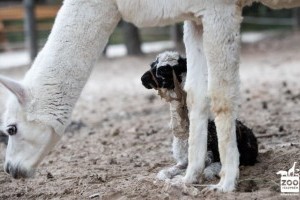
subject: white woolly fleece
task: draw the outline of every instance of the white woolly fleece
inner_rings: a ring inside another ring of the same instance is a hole
[[[161,67],[159,66],[164,66],[168,65],[173,66],[178,65],[178,61],[180,56],[178,52],[169,51],[165,51],[167,52],[164,52],[158,55],[156,59],[158,63],[157,64],[157,68]]]
[[[76,4],[74,0],[66,0],[58,14],[53,29],[45,46],[37,57],[33,65],[24,78],[23,83],[28,90],[31,96],[31,101],[27,106],[27,115],[28,119],[42,122],[53,127],[57,134],[63,134],[70,121],[73,108],[90,74],[93,65],[96,59],[100,54],[107,42],[109,37],[120,19],[120,16],[117,11],[117,7],[109,1],[101,1],[93,0],[89,1],[81,0],[76,0]],[[100,10],[98,8],[105,8]]]
[[[255,0],[234,0],[230,1],[218,0],[214,1],[194,0],[183,1],[179,0],[166,1],[158,0],[93,0],[65,0],[63,5],[57,16],[53,29],[45,46],[36,59],[32,67],[26,75],[22,83],[26,86],[29,91],[32,98],[31,102],[27,105],[28,119],[39,121],[43,123],[51,125],[60,136],[63,132],[69,123],[72,110],[90,73],[95,60],[106,44],[109,37],[119,21],[121,17],[141,27],[152,26],[161,26],[185,20],[193,20],[201,24],[200,18],[206,14],[207,10],[211,9],[216,4],[222,4],[227,5],[238,4],[241,6],[254,2]],[[260,2],[272,7],[294,7],[300,5],[299,0],[258,0]]]

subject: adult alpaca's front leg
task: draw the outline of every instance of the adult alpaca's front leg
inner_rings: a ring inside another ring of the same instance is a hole
[[[183,181],[186,183],[193,183],[198,181],[198,177],[204,169],[207,150],[207,130],[209,110],[209,102],[207,94],[207,71],[206,60],[203,51],[203,42],[202,38],[203,30],[202,26],[188,20],[184,25],[184,41],[186,46],[187,66],[187,71],[186,82],[184,88],[187,93],[187,104],[189,112],[189,117],[190,123],[188,145],[189,143],[188,154],[188,167]]]
[[[215,116],[215,121],[217,129],[218,143],[222,168],[220,174],[221,179],[219,184],[213,186],[210,188],[225,192],[231,191],[235,189],[235,183],[239,173],[239,154],[237,146],[235,130],[236,130],[235,120],[237,117],[237,108],[239,97],[239,70],[240,33],[241,9],[235,5],[231,5],[230,3],[223,3],[223,1],[217,1],[222,3],[214,5],[214,7],[208,10],[203,20],[204,32],[204,47],[205,53],[208,63],[209,78],[208,85],[209,95],[211,99],[211,103],[212,111]]]

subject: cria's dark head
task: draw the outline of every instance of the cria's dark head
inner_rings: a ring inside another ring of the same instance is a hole
[[[186,58],[184,58],[180,56],[179,55],[178,64],[179,65],[173,66],[173,70],[174,69],[176,74],[180,75],[180,74],[188,72],[187,71],[187,63]]]
[[[150,64],[151,68],[149,71],[145,72],[143,76],[142,77],[142,82],[145,87],[149,89],[153,89],[151,88],[157,89],[159,88],[174,89],[174,85],[173,72],[175,72],[176,77],[179,82],[182,82],[182,76],[187,70],[186,63],[186,59],[182,57],[176,52],[165,52],[163,53],[158,55],[155,61]]]
[[[150,89],[154,89],[158,88],[158,85],[155,80],[153,76],[154,74],[152,73],[151,75],[151,71],[152,69],[148,71],[143,74],[141,78],[142,84],[143,84],[145,88]]]

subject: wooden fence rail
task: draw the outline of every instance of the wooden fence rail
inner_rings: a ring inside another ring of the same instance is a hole
[[[8,34],[18,32],[24,32],[26,29],[26,35],[28,41],[29,39],[30,52],[32,52],[30,57],[34,60],[37,51],[37,47],[33,47],[37,45],[37,36],[33,32],[42,30],[45,31],[50,31],[52,27],[52,23],[47,22],[45,23],[39,23],[40,20],[50,19],[54,19],[60,7],[61,6],[45,5],[40,5],[34,6],[32,5],[34,9],[34,13],[26,12],[26,8],[31,5],[30,1],[24,1],[24,6],[20,5],[8,6],[4,7],[0,7],[0,46],[4,46],[7,42],[7,38]],[[23,21],[24,25],[17,23],[5,23],[7,22],[11,22],[14,21]],[[33,25],[38,30],[31,30],[33,27],[28,25]],[[37,20],[37,25],[31,23],[35,22],[31,20]],[[25,28],[26,26],[27,24],[27,28]],[[26,18],[27,15],[27,20]]]

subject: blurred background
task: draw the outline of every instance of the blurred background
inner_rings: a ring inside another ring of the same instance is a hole
[[[62,3],[62,0],[0,0],[0,67],[8,67],[29,64],[35,57],[38,51],[44,44],[50,32],[56,15]],[[176,49],[183,52],[182,33],[182,24],[175,25],[161,28],[147,28],[137,29],[134,25],[121,21],[114,33],[111,37],[108,45],[104,52],[104,56],[111,57],[130,55],[142,55],[146,53],[157,52],[166,49]],[[278,31],[293,30],[298,29],[300,25],[300,9],[286,10],[272,10],[260,4],[255,4],[251,7],[244,8],[244,21],[242,25],[243,42],[248,43],[255,42],[261,39],[267,35]]]

